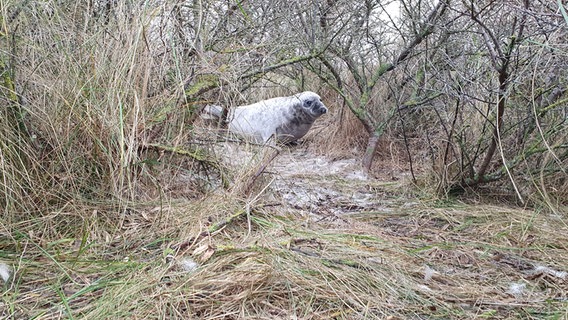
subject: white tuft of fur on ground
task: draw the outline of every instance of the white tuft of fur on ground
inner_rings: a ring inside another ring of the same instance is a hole
[[[185,257],[179,260],[179,264],[182,269],[187,272],[191,272],[195,271],[198,267],[199,266],[197,262],[196,262],[192,259],[188,257]]]
[[[544,266],[538,266],[534,268],[533,274],[548,274],[548,275],[562,279],[566,279],[568,275],[568,273],[564,271],[560,271]]]
[[[4,263],[0,263],[0,276],[3,280],[4,282],[8,282],[9,279],[11,275],[11,269],[8,265]]]
[[[511,283],[507,292],[517,298],[521,297],[524,293],[526,288],[526,284],[524,283]]]
[[[424,268],[424,281],[428,282],[432,280],[432,279],[438,272],[427,265]]]

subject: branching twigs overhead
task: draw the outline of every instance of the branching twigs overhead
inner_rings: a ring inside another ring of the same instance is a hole
[[[380,137],[399,106],[395,105],[386,107],[388,116],[380,121],[375,115],[376,111],[371,104],[373,93],[377,88],[377,84],[381,78],[411,57],[413,52],[428,36],[432,34],[439,19],[445,13],[450,1],[446,0],[441,0],[421,23],[415,24],[420,26],[411,40],[399,52],[394,61],[372,68],[364,58],[360,58],[351,48],[352,44],[361,34],[350,35],[344,43],[333,44],[328,51],[329,55],[321,54],[318,59],[331,75],[331,78],[321,72],[317,73],[320,78],[331,86],[337,93],[343,97],[348,107],[361,122],[370,135],[362,162],[363,168],[370,169]],[[345,87],[341,77],[341,71],[345,67],[354,80],[358,93],[356,97]],[[359,10],[365,11],[363,16],[370,20],[372,8],[362,6]],[[343,61],[343,65],[333,65],[334,58]],[[356,23],[355,30],[361,29],[362,25]],[[374,69],[369,75],[365,74],[367,69]],[[326,24],[321,24],[322,29],[329,26]],[[368,34],[374,30],[367,30]],[[334,84],[329,80],[334,79]]]
[[[487,150],[478,170],[473,178],[465,179],[462,183],[466,186],[472,186],[487,181],[486,175],[500,141],[500,133],[503,125],[505,109],[507,104],[507,92],[510,80],[509,67],[513,53],[521,41],[526,22],[526,13],[529,8],[529,0],[524,0],[524,12],[519,22],[516,16],[513,20],[513,27],[507,45],[503,49],[492,30],[479,19],[475,7],[472,1],[471,10],[471,18],[480,26],[482,35],[485,40],[485,45],[489,53],[490,59],[497,74],[499,84],[497,94],[496,113],[495,122],[493,126],[492,136]],[[521,194],[517,191],[518,197],[522,200]],[[507,166],[503,158],[503,166]]]

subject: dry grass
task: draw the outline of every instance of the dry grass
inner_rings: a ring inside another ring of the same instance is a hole
[[[117,7],[117,13],[132,12],[132,16],[114,16],[105,23],[87,20],[80,6],[46,4],[46,8],[29,6],[20,17],[18,37],[11,37],[16,28],[3,10],[2,63],[10,52],[18,52],[17,76],[23,103],[10,98],[14,92],[1,91],[7,105],[20,107],[26,131],[6,119],[18,119],[4,107],[0,119],[0,184],[2,191],[0,229],[0,276],[11,275],[0,281],[0,317],[8,319],[148,319],[237,319],[306,319],[541,318],[558,319],[568,317],[567,287],[568,237],[565,214],[495,205],[435,200],[400,179],[396,182],[370,179],[358,169],[353,153],[364,144],[365,134],[357,121],[347,111],[341,115],[341,101],[327,101],[332,115],[320,120],[304,146],[282,149],[275,158],[275,149],[242,144],[219,143],[194,128],[191,102],[181,103],[183,83],[193,67],[216,73],[214,59],[184,66],[175,48],[164,42],[159,49],[148,45],[145,31],[156,13],[144,7]],[[404,157],[390,151],[377,165],[386,167],[384,178],[400,172]]]
[[[568,229],[562,217],[508,207],[454,202],[442,203],[401,196],[399,183],[386,184],[370,180],[355,180],[325,174],[304,175],[301,180],[293,175],[277,177],[286,186],[306,189],[315,195],[301,203],[280,202],[288,190],[276,187],[258,197],[238,198],[229,193],[219,192],[198,200],[153,207],[141,207],[105,221],[103,212],[70,207],[47,217],[11,226],[1,241],[2,257],[16,272],[4,289],[2,296],[3,316],[14,318],[202,318],[310,319],[417,318],[472,318],[487,317],[497,319],[540,318],[564,318],[567,314]],[[341,194],[336,198],[319,199],[319,188]],[[236,214],[236,218],[216,230],[213,225]],[[188,258],[197,263],[197,269],[183,269]],[[84,226],[78,232],[69,233],[69,224]]]
[[[325,98],[325,102],[330,109],[330,112],[318,119],[306,136],[304,140],[310,143],[311,150],[318,154],[325,155],[338,159],[353,157],[354,154],[360,154],[365,148],[368,134],[359,120],[351,113],[347,107],[343,105],[341,99],[332,99],[337,96],[329,93],[326,97],[325,92],[321,94]]]

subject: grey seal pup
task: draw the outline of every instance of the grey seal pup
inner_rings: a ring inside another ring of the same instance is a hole
[[[291,143],[303,137],[309,130],[317,118],[329,111],[323,103],[319,95],[310,91],[306,91],[287,97],[278,97],[265,100],[249,105],[232,108],[228,111],[227,120],[229,131],[260,143],[267,143],[273,136],[279,143]],[[208,118],[221,116],[222,108],[219,106],[211,106],[205,106],[204,111]]]

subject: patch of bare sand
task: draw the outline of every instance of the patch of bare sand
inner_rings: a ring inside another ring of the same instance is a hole
[[[320,155],[315,155],[302,148],[297,148],[283,151],[272,164],[268,171],[274,175],[270,194],[271,200],[280,203],[289,210],[308,217],[313,222],[324,222],[338,224],[344,227],[352,226],[356,221],[349,222],[345,219],[345,215],[364,212],[385,213],[391,212],[393,207],[412,206],[418,203],[392,196],[389,190],[397,186],[391,181],[384,182],[370,177],[361,167],[357,159],[342,159],[336,160]]]

